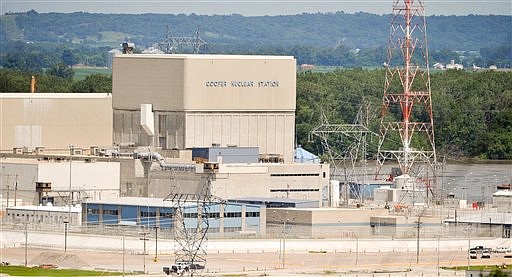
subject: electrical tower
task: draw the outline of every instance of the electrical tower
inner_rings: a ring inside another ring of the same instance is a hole
[[[223,199],[215,198],[211,193],[211,184],[218,169],[218,163],[204,163],[203,176],[204,184],[194,193],[182,193],[180,188],[176,183],[176,172],[196,172],[196,164],[189,164],[167,163],[162,155],[156,152],[147,151],[149,152],[137,152],[133,154],[134,159],[139,159],[147,165],[148,180],[152,162],[157,162],[162,170],[170,171],[170,185],[171,193],[163,199],[169,201],[173,210],[173,224],[175,248],[174,246],[175,263],[184,263],[190,265],[187,275],[193,276],[202,271],[206,267],[207,245],[207,235],[209,227],[210,209],[213,198],[219,205],[225,203]]]
[[[313,137],[318,137],[324,150],[328,156],[329,162],[332,166],[331,175],[331,180],[338,180],[342,182],[341,193],[344,206],[348,206],[350,195],[360,203],[364,202],[365,183],[371,178],[367,179],[366,160],[369,135],[377,135],[369,130],[366,126],[369,124],[369,114],[370,103],[366,103],[360,107],[355,124],[329,124],[327,119],[324,113],[322,113],[321,124],[311,130],[309,134],[309,141],[313,141]],[[333,146],[332,136],[337,136],[336,141],[342,145]],[[342,172],[339,168],[341,164]]]
[[[388,45],[387,60],[384,64],[386,71],[383,100],[381,113],[380,134],[378,149],[377,179],[385,162],[392,159],[398,163],[401,173],[405,176],[409,175],[414,180],[413,185],[418,184],[412,191],[422,188],[424,192],[423,201],[428,203],[429,191],[433,193],[433,188],[437,189],[436,182],[436,159],[429,68],[425,17],[423,1],[419,0],[394,0],[393,11]],[[391,142],[400,139],[401,145]]]
[[[172,35],[169,25],[166,28],[166,35],[164,40],[158,44],[159,49],[168,54],[173,54],[177,51],[183,52],[184,47],[191,48],[194,54],[198,54],[201,49],[205,49],[207,44],[204,40],[199,37],[199,29],[196,29],[194,36],[190,37],[177,37]]]

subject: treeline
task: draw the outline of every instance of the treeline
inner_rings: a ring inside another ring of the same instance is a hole
[[[0,69],[0,92],[5,93],[12,92],[10,93],[30,92],[30,82],[33,75],[36,79],[36,92],[43,93],[112,93],[112,76],[101,74],[92,74],[85,77],[86,79],[74,81],[73,78],[74,73],[72,69],[62,64],[60,64],[45,72],[30,72],[11,69]]]
[[[8,41],[20,37],[23,41],[89,43],[112,42],[113,36],[120,34],[140,45],[150,46],[163,40],[166,34],[166,26],[170,27],[172,34],[176,36],[193,36],[195,31],[199,29],[201,37],[215,46],[236,45],[254,49],[269,45],[286,47],[296,45],[316,46],[322,48],[334,48],[341,42],[352,49],[365,49],[385,46],[388,41],[392,15],[378,15],[361,12],[353,14],[347,14],[342,12],[270,16],[214,15],[156,14],[99,14],[78,12],[72,13],[39,13],[33,10],[25,13],[15,13],[2,16],[3,27],[1,35]],[[426,18],[428,26],[429,48],[436,50],[444,49],[459,50],[477,50],[481,48],[495,47],[510,43],[512,16],[480,15],[469,15],[467,16],[430,16]]]
[[[485,71],[479,72],[469,72],[449,70],[432,74],[431,78],[436,147],[438,154],[450,157],[466,157],[486,159],[512,159],[512,72]],[[323,150],[318,142],[309,142],[308,137],[309,131],[320,123],[321,114],[325,114],[329,123],[355,123],[359,115],[363,114],[363,120],[368,120],[367,126],[377,134],[379,129],[379,114],[381,106],[385,72],[381,70],[369,70],[355,69],[353,70],[339,70],[328,73],[318,73],[306,72],[298,74],[297,83],[296,133],[298,144],[315,153],[322,153]],[[377,139],[368,147],[369,155],[375,157]],[[342,138],[333,138],[332,143],[334,147],[341,147],[344,143]]]

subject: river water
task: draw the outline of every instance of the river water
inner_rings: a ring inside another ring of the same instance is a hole
[[[502,184],[508,184],[512,183],[512,164],[449,164],[445,165],[444,173],[439,171],[437,175],[441,176],[440,181],[441,191],[443,191],[443,187],[446,194],[453,193],[456,198],[467,199],[469,203],[479,201],[487,203],[492,203],[492,194],[497,191],[496,186]]]

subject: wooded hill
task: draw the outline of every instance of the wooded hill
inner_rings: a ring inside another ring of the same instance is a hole
[[[222,15],[148,14],[96,14],[79,12],[75,13],[40,13],[30,11],[26,13],[15,13],[2,16],[1,41],[20,40],[38,42],[64,42],[83,43],[119,47],[119,43],[128,38],[137,45],[146,47],[164,40],[167,25],[175,36],[192,36],[197,28],[200,32],[200,36],[210,44],[211,51],[226,49],[257,49],[262,47],[303,45],[321,48],[334,48],[342,44],[351,49],[366,49],[386,46],[389,38],[391,15],[378,15],[366,13],[347,14],[342,12],[289,15],[283,16],[259,16],[247,17],[235,14],[227,16]],[[429,48],[433,50],[446,49],[468,51],[478,51],[482,48],[496,47],[509,44],[512,40],[512,16],[476,15],[466,16],[427,16]]]

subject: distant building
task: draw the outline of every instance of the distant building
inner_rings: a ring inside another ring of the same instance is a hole
[[[439,63],[436,63],[433,65],[434,69],[438,69],[442,70],[446,68],[445,67],[443,64]]]
[[[109,51],[108,50],[107,61],[107,67],[110,69],[112,69],[112,65],[113,59],[115,56],[123,54],[122,53],[122,51],[118,49],[113,49]]]
[[[315,68],[315,66],[311,64],[301,64],[300,67],[300,69],[304,71],[307,70],[314,70]]]
[[[157,48],[153,47],[150,47],[145,49],[140,53],[145,54],[166,54],[163,51]]]
[[[446,65],[446,69],[452,69],[461,70],[463,69],[463,65],[459,64],[454,62],[454,60],[451,60],[449,64]]]

